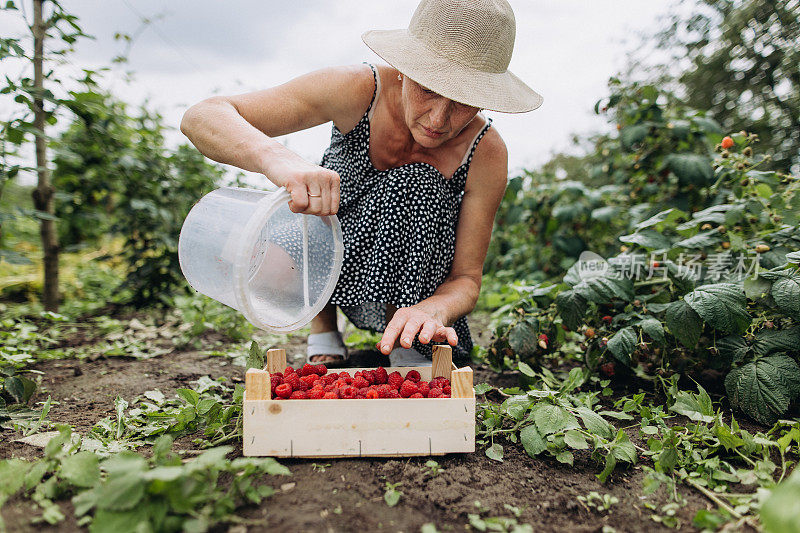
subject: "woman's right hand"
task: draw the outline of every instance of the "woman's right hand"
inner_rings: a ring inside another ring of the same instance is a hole
[[[283,185],[290,194],[289,207],[292,212],[313,215],[324,216],[333,215],[338,212],[340,196],[340,177],[336,172],[302,160],[285,166],[279,173],[283,181]]]

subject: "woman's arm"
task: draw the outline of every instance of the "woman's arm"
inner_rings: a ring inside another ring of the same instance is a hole
[[[452,345],[457,345],[457,337],[451,325],[459,318],[466,315],[473,310],[480,292],[483,265],[489,245],[495,215],[504,194],[507,183],[507,150],[500,136],[494,129],[490,129],[476,148],[470,168],[457,226],[455,254],[450,273],[444,283],[428,298],[413,306],[397,310],[376,347],[387,355],[399,341],[400,346],[409,348],[418,332],[420,342],[447,342]]]
[[[290,205],[293,211],[321,215],[333,214],[338,210],[339,194],[339,177],[336,173],[308,162],[272,138],[308,128],[331,121],[340,126],[359,119],[369,103],[374,87],[373,76],[367,65],[325,68],[304,75],[272,88],[240,95],[211,97],[189,108],[183,116],[180,129],[204,155],[216,161],[263,174],[275,184],[286,187],[292,198]],[[321,195],[320,201],[309,204],[308,192]]]

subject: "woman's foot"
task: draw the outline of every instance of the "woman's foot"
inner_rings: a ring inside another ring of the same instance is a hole
[[[308,362],[312,364],[324,364],[327,366],[342,366],[347,360],[347,349],[338,330],[316,333],[312,333],[308,335],[307,358]]]

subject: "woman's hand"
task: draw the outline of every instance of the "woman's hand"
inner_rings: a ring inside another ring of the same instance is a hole
[[[310,163],[298,157],[298,158],[290,163],[281,165],[277,171],[274,167],[269,171],[272,175],[281,177],[282,184],[290,194],[289,207],[292,212],[311,215],[326,216],[336,214],[339,208],[340,194],[340,178],[337,172]]]
[[[386,356],[398,345],[407,348],[411,347],[415,336],[419,333],[420,343],[427,344],[431,342],[438,343],[446,342],[452,346],[457,345],[458,337],[453,327],[447,327],[437,318],[432,314],[416,306],[397,309],[388,325],[381,339],[375,346]]]

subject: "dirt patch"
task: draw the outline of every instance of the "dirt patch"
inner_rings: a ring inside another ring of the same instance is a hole
[[[505,503],[519,510],[518,522],[531,524],[535,531],[600,532],[605,524],[619,531],[668,530],[652,521],[641,497],[642,468],[618,469],[604,486],[594,476],[600,469],[587,455],[576,454],[574,468],[549,459],[532,459],[517,446],[505,443],[505,457],[502,464],[488,459],[480,449],[475,454],[454,454],[432,458],[444,469],[434,477],[424,465],[429,458],[389,459],[281,460],[293,473],[287,478],[269,478],[263,481],[280,490],[260,506],[244,509],[239,515],[258,522],[247,531],[418,531],[423,524],[432,523],[441,531],[464,531],[479,501],[484,516],[514,516]],[[114,398],[119,395],[129,401],[150,389],[159,389],[168,396],[203,375],[241,382],[245,369],[232,364],[229,358],[194,352],[179,352],[150,359],[103,358],[92,361],[45,361],[34,367],[43,373],[39,401],[49,395],[57,402],[50,413],[52,421],[70,423],[82,434],[97,421],[114,413]],[[3,513],[10,531],[80,531],[72,517],[52,529],[27,523],[32,514],[29,504],[17,498],[6,504]],[[30,459],[41,455],[40,449],[10,441],[21,436],[7,431],[0,433],[0,458],[19,457]],[[620,499],[607,515],[587,510],[576,497],[594,491],[611,494]],[[689,503],[678,512],[685,529],[691,530],[691,518],[698,509],[708,507],[702,496],[682,489]],[[517,385],[515,376],[498,375],[484,368],[476,368],[476,380],[503,386]],[[388,507],[383,498],[386,483],[398,483],[403,494],[397,507]],[[298,336],[287,347],[289,359],[296,366],[303,360],[304,338]],[[648,500],[660,506],[667,502],[662,494]],[[71,505],[64,502],[65,513],[70,517]],[[239,444],[232,455],[242,455]]]

